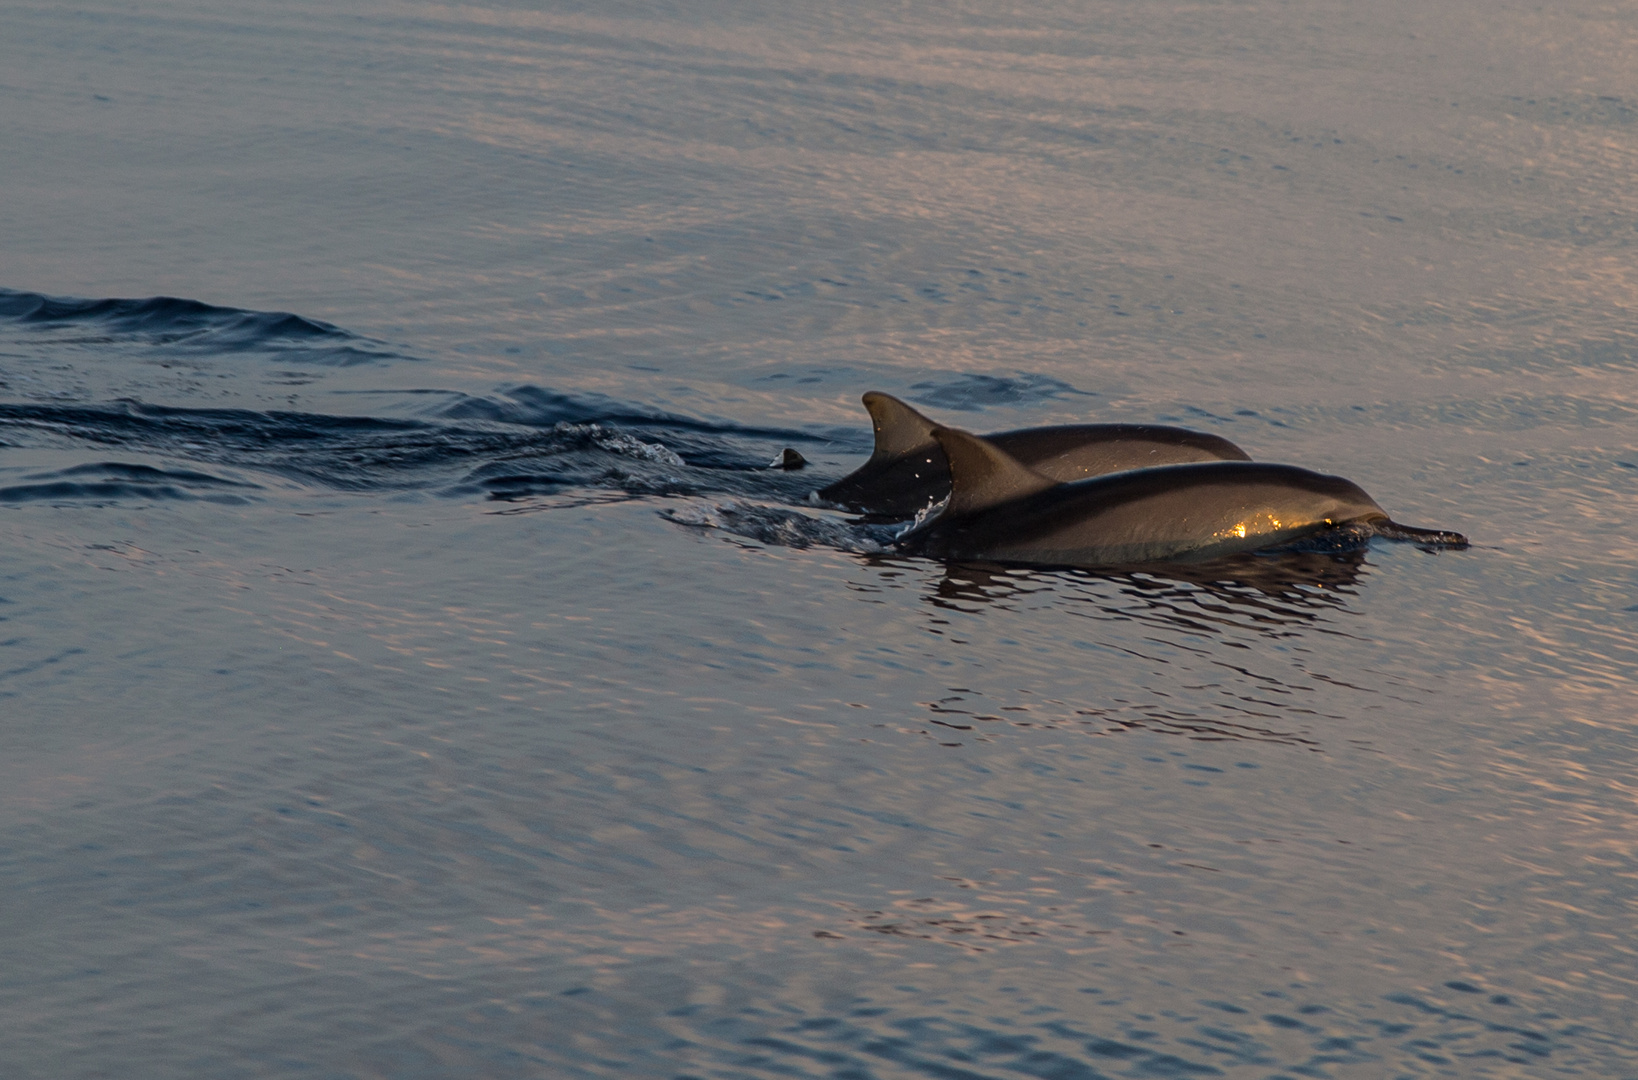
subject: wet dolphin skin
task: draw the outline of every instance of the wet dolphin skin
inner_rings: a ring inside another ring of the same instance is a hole
[[[953,486],[949,503],[938,516],[899,538],[905,552],[949,559],[977,559],[1065,566],[1108,566],[1163,561],[1190,561],[1273,547],[1347,525],[1386,537],[1454,547],[1467,544],[1460,534],[1399,526],[1366,492],[1348,480],[1287,465],[1241,461],[1180,464],[1124,472],[1067,483],[1057,483],[1006,454],[990,442],[950,428],[934,432],[949,462]]]
[[[1154,465],[1221,460],[1250,460],[1249,455],[1229,441],[1215,435],[1159,425],[1095,424],[1042,427],[996,433],[982,437],[1015,459],[1052,480],[1069,481]],[[939,425],[892,396],[872,390],[862,399],[873,420],[875,444],[871,458],[856,471],[813,494],[815,500],[881,519],[910,518],[950,493],[950,474],[945,452],[933,434]]]

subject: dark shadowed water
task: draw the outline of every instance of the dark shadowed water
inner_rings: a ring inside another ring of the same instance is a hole
[[[9,1078],[659,1078],[663,1080],[1638,1077],[1638,64],[1638,8],[1602,3],[867,3],[158,3],[9,5],[0,26],[0,1073]],[[869,451],[865,389],[887,390],[974,431],[1077,421],[1178,423],[1232,438],[1253,456],[1349,476],[1403,522],[1469,533],[1466,552],[1392,544],[1100,573],[934,563],[803,499]],[[765,467],[788,446],[812,463],[799,473]]]

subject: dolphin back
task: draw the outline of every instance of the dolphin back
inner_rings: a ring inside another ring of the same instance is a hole
[[[885,519],[910,518],[948,493],[948,465],[941,447],[931,434],[936,424],[903,402],[887,394],[873,391],[865,393],[862,400],[873,421],[874,448],[870,459],[853,473],[813,493],[812,500]]]
[[[1159,425],[1105,424],[1034,428],[988,435],[986,439],[1035,471],[1062,483],[1120,471],[1164,465],[1221,460],[1251,460],[1249,455],[1231,441],[1212,434]]]
[[[1073,481],[1108,473],[1160,465],[1215,460],[1250,460],[1246,453],[1231,442],[1214,435],[1158,425],[1100,424],[1055,426],[1015,430],[984,437],[1025,466],[1055,482]],[[910,518],[950,494],[949,464],[944,450],[933,434],[938,425],[895,397],[873,390],[862,396],[873,422],[874,448],[870,459],[855,472],[813,493],[813,499],[882,519]]]
[[[1350,481],[1291,466],[1251,462],[1219,461],[1122,472],[1071,483],[1051,485],[995,502],[963,491],[973,485],[986,492],[1006,470],[988,472],[984,457],[974,452],[965,433],[942,430],[935,433],[951,460],[954,492],[944,513],[900,539],[905,550],[941,558],[1001,560],[1053,565],[1100,566],[1210,558],[1284,544],[1339,526],[1389,524],[1388,514],[1365,492]]]
[[[1058,482],[1043,475],[1019,461],[993,442],[956,429],[937,429],[934,434],[947,459],[952,488],[944,516],[961,517],[980,513],[990,508],[1023,499],[1058,486]]]

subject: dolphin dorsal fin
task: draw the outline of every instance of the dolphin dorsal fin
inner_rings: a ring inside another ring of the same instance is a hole
[[[1056,486],[1057,482],[1034,471],[986,440],[957,429],[935,428],[934,435],[948,459],[952,482],[952,491],[946,514],[957,515],[972,513]]]
[[[894,457],[930,448],[935,445],[933,431],[937,425],[900,400],[884,393],[873,391],[863,394],[862,401],[872,417],[875,439],[873,458]]]

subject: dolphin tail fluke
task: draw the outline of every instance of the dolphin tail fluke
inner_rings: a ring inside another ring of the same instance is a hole
[[[958,515],[971,513],[1057,486],[1057,482],[1034,471],[986,440],[958,429],[936,428],[933,433],[949,462],[952,487],[947,513]]]
[[[1452,531],[1423,529],[1404,525],[1388,520],[1380,520],[1371,523],[1376,535],[1389,539],[1412,542],[1429,547],[1463,549],[1469,547],[1469,540],[1463,535]]]
[[[872,419],[874,431],[874,457],[883,458],[916,452],[934,445],[933,431],[937,425],[902,401],[885,393],[870,391],[863,395],[862,400]]]

